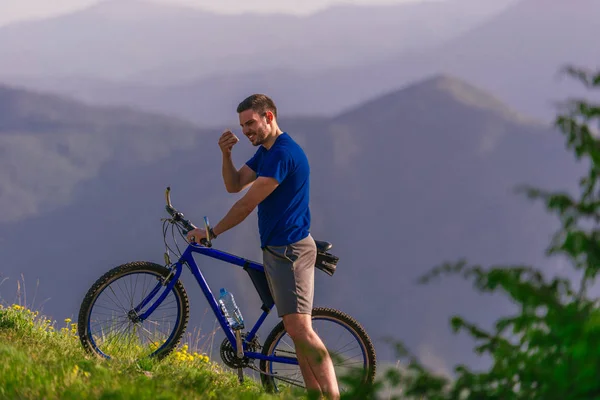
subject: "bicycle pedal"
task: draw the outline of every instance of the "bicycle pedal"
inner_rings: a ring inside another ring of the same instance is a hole
[[[238,368],[238,375],[239,383],[242,384],[244,380],[243,369],[244,368]]]

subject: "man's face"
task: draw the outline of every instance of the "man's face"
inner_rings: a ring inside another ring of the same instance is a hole
[[[265,116],[259,114],[253,110],[249,109],[239,113],[239,117],[240,125],[244,134],[254,146],[258,146],[264,143],[268,136],[270,131],[270,124],[268,124]]]

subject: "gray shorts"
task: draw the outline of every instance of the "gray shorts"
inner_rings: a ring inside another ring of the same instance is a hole
[[[263,262],[268,284],[276,306],[279,317],[288,314],[295,313],[312,314],[312,310],[314,291],[314,274],[317,251],[315,242],[310,234],[305,238],[295,243],[284,246],[266,246],[263,252]]]

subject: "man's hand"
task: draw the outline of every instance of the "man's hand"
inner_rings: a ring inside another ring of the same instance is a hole
[[[232,148],[239,140],[230,130],[225,130],[227,131],[224,131],[219,140],[219,147],[220,147],[223,154],[231,154]]]
[[[201,239],[206,238],[206,234],[205,230],[200,228],[197,228],[192,230],[187,233],[186,238],[189,243],[194,242],[200,244]]]

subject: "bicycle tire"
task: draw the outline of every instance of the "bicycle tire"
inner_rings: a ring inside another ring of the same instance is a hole
[[[364,384],[373,384],[375,380],[376,368],[376,356],[373,344],[365,329],[353,318],[344,312],[331,308],[316,307],[312,311],[312,319],[322,319],[332,321],[338,323],[350,331],[358,341],[365,357],[367,361],[362,382]],[[268,356],[273,352],[273,347],[281,338],[286,333],[283,322],[281,320],[272,330],[265,341],[262,354]],[[260,365],[261,372],[267,372],[260,374],[261,378],[261,382],[266,392],[272,393],[277,391],[275,382],[276,378],[268,374],[269,369],[271,362],[266,360],[261,360]]]
[[[96,300],[106,287],[120,278],[137,272],[148,273],[157,277],[166,278],[169,274],[170,270],[163,266],[155,263],[144,261],[136,261],[120,265],[107,272],[98,279],[90,288],[86,294],[81,304],[78,319],[78,335],[81,343],[85,351],[101,358],[108,358],[105,354],[100,351],[96,346],[93,338],[90,337],[89,324],[90,316]],[[170,339],[155,350],[148,357],[161,360],[169,354],[179,343],[184,333],[188,323],[189,317],[189,302],[187,294],[180,279],[173,287],[172,292],[178,302],[177,325],[169,337]]]

